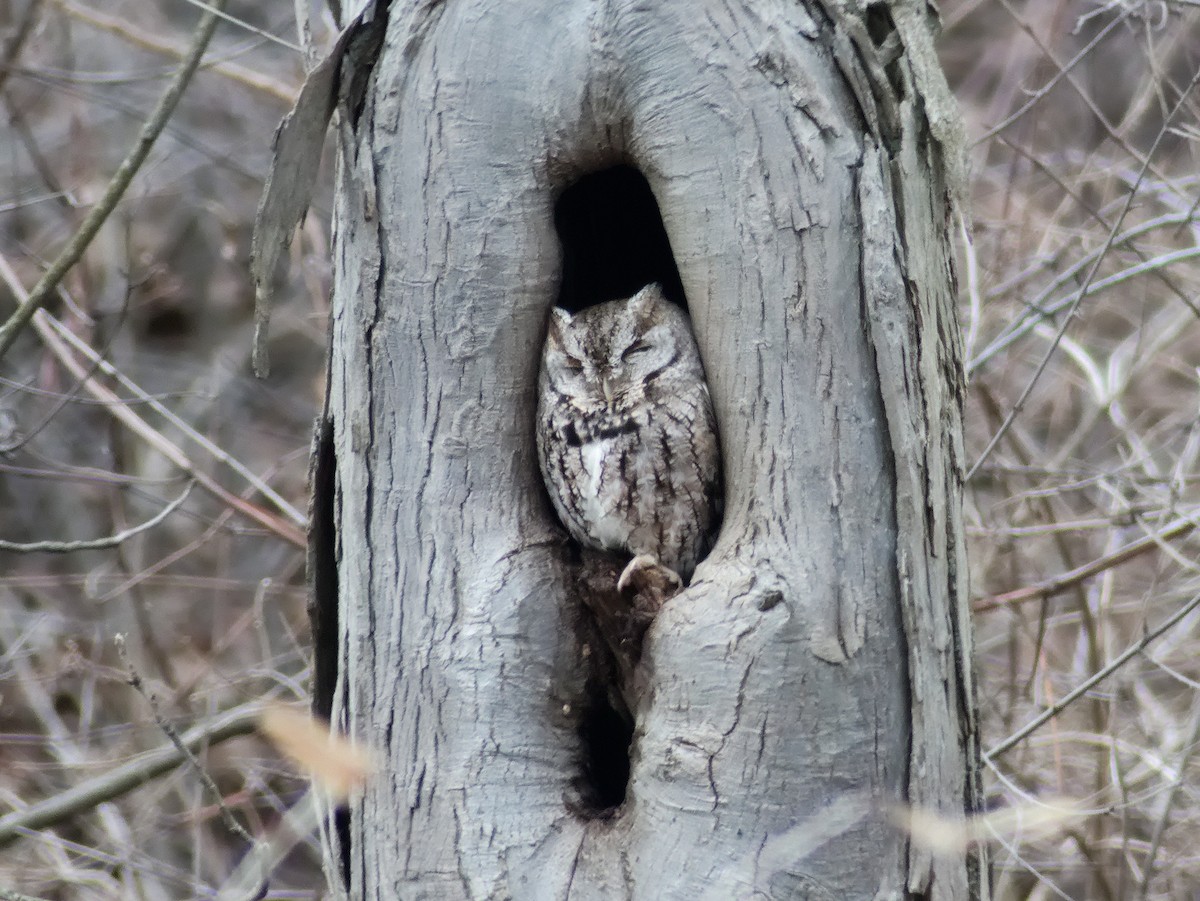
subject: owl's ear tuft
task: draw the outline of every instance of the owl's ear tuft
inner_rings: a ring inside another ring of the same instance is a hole
[[[631,298],[629,302],[632,312],[639,318],[645,318],[657,304],[666,300],[659,283],[652,283],[645,286]]]
[[[563,334],[571,325],[572,318],[570,313],[559,307],[554,307],[551,311],[549,322],[547,340],[562,348]]]

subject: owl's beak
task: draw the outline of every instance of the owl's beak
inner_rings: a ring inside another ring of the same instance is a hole
[[[612,391],[609,380],[603,377],[600,380],[602,392],[607,403],[611,404],[613,398],[612,395]]]

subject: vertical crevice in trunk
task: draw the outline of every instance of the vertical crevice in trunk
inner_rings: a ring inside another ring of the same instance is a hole
[[[311,591],[308,610],[313,634],[313,667],[312,704],[314,714],[328,721],[331,717],[334,688],[337,676],[337,655],[338,575],[337,571],[335,502],[336,474],[332,420],[323,414],[315,426],[310,462],[310,501],[307,568]]]
[[[315,425],[310,460],[309,477],[310,495],[307,561],[308,578],[311,589],[308,610],[312,631],[313,654],[312,709],[315,715],[326,722],[333,722],[332,709],[337,674],[338,610],[336,467],[333,421],[324,411]],[[344,885],[348,885],[348,853],[350,836],[347,808],[340,806],[333,811],[332,824],[337,834],[342,854],[338,869]]]

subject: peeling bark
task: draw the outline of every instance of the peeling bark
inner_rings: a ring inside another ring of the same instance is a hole
[[[913,898],[962,899],[987,895],[974,857],[930,857],[888,823],[888,808],[909,803],[959,817],[977,804],[977,753],[960,503],[962,381],[948,222],[960,151],[922,0],[857,3],[528,0],[396,2],[357,124],[343,124],[328,420],[332,423],[331,554],[337,559],[336,598],[332,715],[339,726],[379,748],[383,772],[354,806],[338,847],[354,898]],[[621,163],[642,172],[656,198],[709,378],[722,439],[726,494],[720,539],[686,591],[667,602],[648,632],[637,672],[629,782],[622,805],[603,814],[586,804],[586,718],[597,710],[579,626],[578,566],[544,492],[532,444],[538,358],[547,315],[564,278],[554,202],[582,177]]]

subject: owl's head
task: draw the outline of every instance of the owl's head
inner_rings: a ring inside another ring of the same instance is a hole
[[[658,284],[648,285],[631,298],[607,302],[585,309],[574,315],[558,307],[552,310],[543,359],[543,376],[551,386],[580,409],[604,409],[622,413],[636,406],[656,387],[664,387],[674,378],[696,375],[693,361],[699,361],[687,317],[680,308],[666,300]]]

